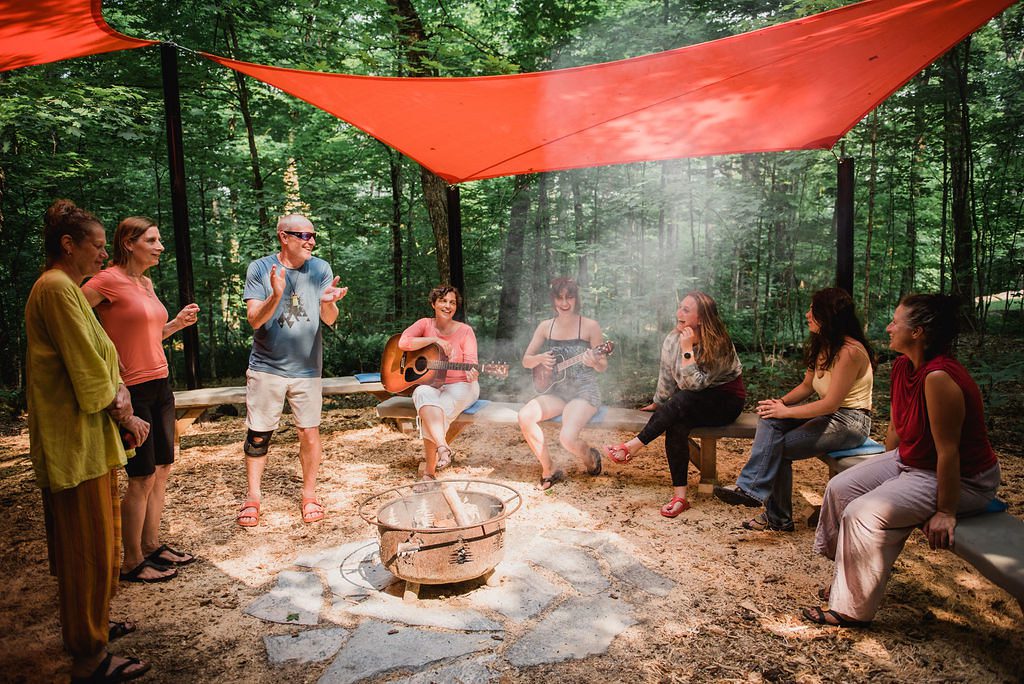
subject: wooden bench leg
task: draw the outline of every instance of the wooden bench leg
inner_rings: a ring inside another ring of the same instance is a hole
[[[700,470],[701,476],[697,491],[702,494],[711,494],[717,482],[717,438],[702,437],[699,444],[692,437],[688,441],[691,462]]]
[[[203,413],[207,407],[197,407],[193,408],[176,410],[175,433],[175,442],[180,450],[180,436],[185,433],[188,429]]]

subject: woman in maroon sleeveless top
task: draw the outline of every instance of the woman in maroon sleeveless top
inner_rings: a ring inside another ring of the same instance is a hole
[[[891,417],[886,439],[887,452],[833,477],[826,490],[814,547],[815,551],[835,561],[835,574],[830,589],[818,592],[829,604],[829,609],[804,608],[803,617],[818,624],[862,627],[869,624],[880,605],[891,569],[905,542],[915,528],[921,525],[932,549],[953,546],[957,516],[982,512],[994,497],[1001,477],[998,462],[987,438],[980,391],[964,367],[950,355],[958,332],[956,299],[942,295],[911,295],[901,300],[887,329],[892,350],[903,354],[893,363]]]

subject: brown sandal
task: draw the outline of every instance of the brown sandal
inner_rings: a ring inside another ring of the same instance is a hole
[[[259,524],[260,512],[260,501],[246,501],[239,510],[236,521],[239,526],[246,527],[254,527]],[[253,513],[247,513],[248,509],[254,511]],[[243,519],[248,519],[248,521],[243,521]]]

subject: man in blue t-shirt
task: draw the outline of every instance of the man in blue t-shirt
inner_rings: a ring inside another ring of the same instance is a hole
[[[255,332],[247,373],[247,434],[244,445],[248,491],[236,520],[241,527],[254,527],[260,522],[261,484],[271,437],[279,425],[284,399],[288,400],[300,441],[299,455],[303,479],[301,514],[303,522],[310,523],[324,519],[325,509],[316,496],[315,487],[322,450],[319,429],[322,406],[322,347],[321,322],[331,326],[338,317],[337,302],[347,294],[347,287],[337,287],[339,280],[325,261],[312,256],[317,237],[312,223],[302,215],[293,214],[280,217],[276,228],[281,251],[252,262],[248,268],[243,298],[247,305],[247,317]]]

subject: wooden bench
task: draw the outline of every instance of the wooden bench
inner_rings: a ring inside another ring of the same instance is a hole
[[[954,546],[951,551],[972,565],[985,577],[994,584],[1005,590],[1015,598],[1024,613],[1024,521],[1004,511],[971,516],[958,519],[954,535]],[[819,457],[829,465],[833,475],[878,455],[865,456],[852,456],[836,459],[829,457]]]
[[[721,438],[753,438],[757,420],[753,414],[742,414],[736,422],[726,426],[697,428],[691,432],[689,443],[690,460],[699,469],[701,476],[697,491],[707,494],[711,493],[717,481],[717,440]],[[622,430],[639,433],[651,417],[651,413],[633,409],[606,407],[599,416],[600,420],[593,420],[587,425],[588,429]],[[504,425],[518,425],[518,412],[522,404],[499,402],[487,402],[482,408],[471,414],[461,413],[454,421],[458,423],[486,423]],[[396,420],[403,431],[412,431],[417,414],[411,398],[394,396],[378,405],[377,412],[380,417]],[[545,421],[549,425],[557,424],[552,421]]]
[[[225,404],[245,404],[246,388],[242,387],[221,387],[179,391],[174,393],[176,414],[175,434],[177,440],[199,418],[206,409]],[[342,395],[360,393],[369,393],[380,399],[389,396],[380,382],[361,382],[354,376],[322,378],[322,392],[324,396]]]

